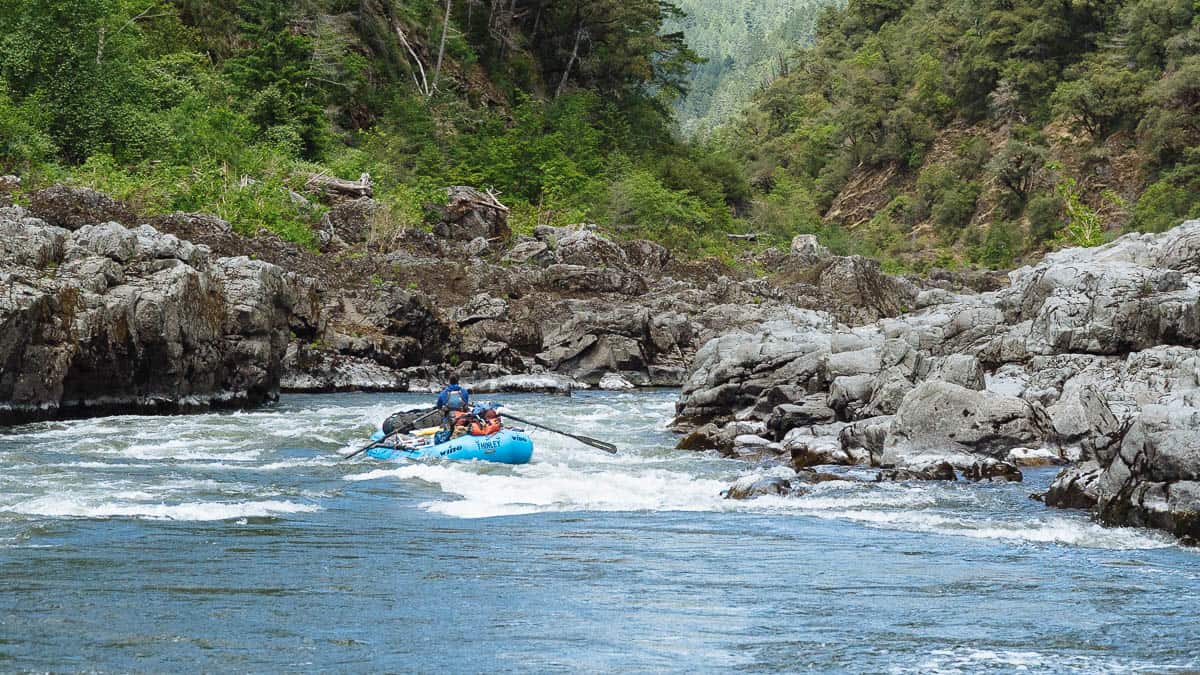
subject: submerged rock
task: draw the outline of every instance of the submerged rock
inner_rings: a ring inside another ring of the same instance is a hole
[[[922,466],[883,470],[876,475],[876,482],[928,481],[953,481],[957,480],[954,468],[949,462],[937,462]]]
[[[790,481],[776,477],[761,477],[753,476],[739,480],[721,494],[724,498],[732,500],[750,500],[765,496],[787,496],[795,493]]]

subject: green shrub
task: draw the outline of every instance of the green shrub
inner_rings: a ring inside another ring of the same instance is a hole
[[[608,223],[622,231],[659,240],[681,248],[694,250],[693,238],[712,220],[703,204],[689,193],[668,189],[653,173],[639,168],[611,184],[605,199],[597,208],[595,214],[601,222]]]
[[[1018,228],[1015,224],[1005,221],[998,221],[989,226],[986,235],[981,242],[971,248],[970,254],[973,261],[993,269],[1004,269],[1012,267],[1015,258],[1018,252],[1019,232]]]
[[[1200,165],[1189,163],[1168,172],[1148,187],[1139,198],[1134,207],[1131,229],[1144,232],[1162,232],[1174,227],[1184,220],[1194,218],[1200,218]]]
[[[34,165],[49,160],[56,149],[46,128],[47,116],[38,104],[36,99],[29,99],[22,105],[15,105],[0,86],[0,171],[9,172],[26,173]]]
[[[1064,221],[1064,201],[1059,194],[1042,192],[1034,195],[1029,201],[1026,213],[1030,224],[1029,238],[1031,246],[1039,246],[1053,239]]]

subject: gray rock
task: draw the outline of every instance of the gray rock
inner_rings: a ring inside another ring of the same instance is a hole
[[[905,464],[905,456],[916,451],[920,454],[944,448],[952,452],[954,447],[978,454],[1003,457],[1013,448],[1040,444],[1046,435],[1049,424],[1044,411],[1039,405],[1023,400],[986,392],[973,391],[960,386],[944,382],[927,381],[920,384],[906,397],[897,414],[884,451],[884,464]]]
[[[957,479],[954,468],[949,462],[936,462],[925,465],[908,468],[890,469],[879,472],[876,476],[876,482],[930,481],[956,481]]]
[[[639,275],[622,269],[606,267],[598,268],[567,264],[553,264],[546,268],[541,277],[539,287],[549,291],[565,294],[584,295],[610,293],[632,296],[641,296],[648,290],[645,279]]]
[[[598,385],[599,389],[610,391],[621,391],[634,389],[635,385],[631,383],[626,379],[617,373],[608,373],[600,378]]]
[[[628,267],[628,259],[624,251],[620,246],[588,229],[559,228],[554,237],[554,252],[556,261],[561,264],[589,267],[624,269]]]
[[[1091,507],[1102,522],[1114,525],[1150,527],[1165,530],[1188,541],[1200,540],[1200,453],[1200,408],[1174,403],[1170,405],[1147,405],[1125,434],[1117,453],[1099,453],[1098,460],[1065,470],[1059,476],[1045,498],[1048,505],[1073,508]]]
[[[517,244],[503,256],[502,261],[521,264],[526,263],[534,263],[542,265],[549,265],[553,259],[553,254],[546,243],[541,241],[525,241]]]
[[[978,391],[983,390],[985,386],[984,371],[978,359],[974,356],[967,354],[953,354],[942,358],[937,361],[928,377],[932,380],[940,380]]]
[[[791,255],[797,257],[802,264],[812,264],[831,257],[829,249],[820,244],[816,236],[809,234],[802,234],[794,237],[790,246],[790,251]]]
[[[434,234],[442,238],[465,242],[480,237],[491,240],[506,240],[512,235],[508,223],[509,209],[503,205],[493,197],[468,186],[454,186],[447,189],[447,204],[443,207],[440,221],[434,228]]]
[[[786,385],[817,389],[823,388],[824,358],[829,353],[829,335],[812,330],[829,324],[828,317],[812,312],[796,314],[787,320],[769,321],[761,325],[757,333],[730,333],[709,341],[696,354],[690,375],[684,384],[677,410],[680,421],[702,421],[715,418],[732,417],[734,411],[754,406],[763,392]]]
[[[362,198],[342,200],[335,204],[322,218],[318,231],[326,241],[338,240],[347,244],[352,245],[365,242],[371,237],[376,219],[380,217],[384,205],[373,199],[364,197]]]
[[[1020,482],[1024,479],[1021,471],[1013,464],[991,458],[985,458],[962,470],[962,477],[966,480],[977,482]]]
[[[739,480],[721,494],[727,499],[734,500],[749,500],[764,496],[786,496],[794,493],[793,487],[789,481],[778,477],[750,477]]]
[[[466,386],[473,393],[485,394],[496,393],[549,393],[567,395],[577,389],[586,389],[587,385],[562,375],[543,373],[537,374],[504,376],[477,382],[468,382]]]
[[[138,253],[138,238],[137,233],[115,222],[81,226],[72,238],[72,242],[81,252],[77,255],[84,256],[92,254],[107,257],[119,263],[129,262]]]
[[[846,320],[858,319],[857,323],[863,323],[884,317],[896,316],[910,310],[916,302],[918,290],[905,280],[883,274],[879,262],[858,256],[833,258],[820,274],[817,286],[832,302],[831,307]]]
[[[784,404],[775,407],[768,421],[767,425],[777,440],[781,440],[793,429],[829,423],[836,419],[836,413],[822,402],[823,396],[818,398],[806,401],[799,405],[793,404]]]
[[[1059,508],[1090,509],[1097,505],[1098,499],[1096,484],[1103,470],[1096,462],[1086,462],[1080,465],[1069,467],[1062,470],[1042,498],[1046,505]]]
[[[888,434],[894,421],[894,416],[880,416],[856,421],[849,424],[839,433],[839,440],[843,448],[849,451],[861,449],[866,451],[872,459],[872,464],[877,464],[882,454]]]
[[[783,440],[783,448],[790,454],[791,466],[798,471],[818,466],[849,466],[869,464],[870,453],[864,449],[846,448],[836,437],[808,435],[803,430],[797,429],[789,433]]]
[[[255,405],[275,398],[280,385],[282,364],[292,330],[307,331],[321,319],[312,281],[259,261],[222,258],[209,263],[204,249],[144,226],[131,231],[116,223],[85,225],[72,234],[10,209],[0,215],[0,231],[7,235],[0,247],[0,272],[11,292],[0,294],[0,387],[0,423],[117,412],[173,412],[209,407]]]
[[[672,258],[671,252],[657,243],[645,240],[631,240],[618,243],[624,254],[625,260],[630,267],[644,275],[659,275],[666,269]]]
[[[453,311],[451,319],[461,325],[468,325],[482,321],[495,321],[507,319],[509,309],[507,301],[502,298],[497,298],[485,293],[474,296],[466,305]]]
[[[476,237],[466,244],[464,250],[467,255],[473,257],[478,257],[483,255],[489,251],[491,246],[487,238],[481,237]]]

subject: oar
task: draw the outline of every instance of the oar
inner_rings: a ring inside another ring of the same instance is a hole
[[[342,456],[342,461],[351,459],[365,452],[382,445],[388,440],[400,434],[405,433],[416,428],[416,423],[423,421],[431,417],[440,412],[440,409],[434,408],[426,414],[414,419],[406,426],[407,428],[397,430],[381,439],[361,448],[350,454]]]
[[[504,417],[534,427],[569,437],[584,444],[598,449],[611,454],[615,454],[619,451],[615,445],[589,437],[573,434],[549,427],[527,420],[517,417],[505,412],[500,414]]]

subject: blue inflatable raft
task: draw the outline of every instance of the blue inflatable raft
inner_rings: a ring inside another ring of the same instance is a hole
[[[533,453],[532,440],[524,433],[515,429],[507,428],[486,437],[466,435],[435,445],[429,437],[406,436],[396,447],[379,447],[368,450],[367,454],[372,458],[388,461],[404,460],[443,459],[466,461],[474,460],[516,465],[529,463]],[[372,440],[377,442],[384,438],[383,431],[377,431]]]

